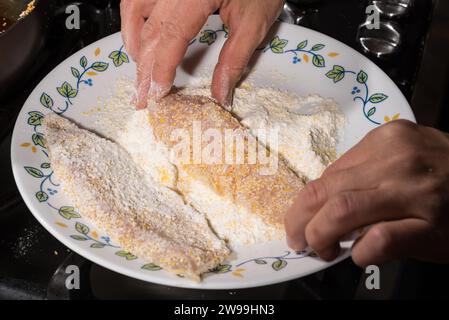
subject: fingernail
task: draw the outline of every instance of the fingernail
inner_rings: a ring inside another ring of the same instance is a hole
[[[229,93],[228,93],[224,102],[223,105],[227,110],[231,110],[232,108],[234,96],[234,91],[232,88]]]
[[[288,247],[295,251],[303,251],[306,247],[306,245],[304,245],[304,246],[299,243],[298,242],[297,240],[292,238],[288,236],[286,238]]]

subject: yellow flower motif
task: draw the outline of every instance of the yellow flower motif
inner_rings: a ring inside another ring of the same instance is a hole
[[[92,237],[96,239],[98,238],[98,233],[96,231],[92,231],[91,234]]]
[[[20,144],[21,147],[26,148],[30,147],[31,145],[31,150],[34,154],[35,153],[37,152],[37,148],[30,143],[27,142],[25,143]]]
[[[101,49],[100,48],[96,48],[95,52],[95,56],[97,56],[101,53]]]
[[[339,53],[335,52],[331,52],[327,55],[330,57],[335,57],[339,55]]]
[[[303,59],[307,64],[309,62],[309,58],[307,54],[303,54]]]
[[[90,72],[85,73],[90,76],[94,76],[98,74],[97,73],[92,71],[88,71]]]
[[[400,115],[400,113],[398,113],[394,115],[390,118],[389,116],[385,116],[384,119],[385,122],[387,123],[392,121],[395,120],[399,119]]]
[[[55,222],[55,224],[63,228],[67,228],[68,226],[65,224],[61,222],[57,222],[59,221]]]
[[[236,269],[232,272],[232,275],[238,277],[242,278],[244,277],[242,273],[246,270],[243,268],[238,268]]]

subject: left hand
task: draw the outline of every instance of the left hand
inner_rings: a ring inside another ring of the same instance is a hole
[[[303,250],[308,244],[322,259],[331,260],[337,257],[340,249],[339,242],[343,237],[364,227],[368,227],[352,247],[352,257],[355,263],[361,266],[378,264],[399,258],[411,257],[434,262],[449,262],[449,137],[436,129],[417,125],[405,120],[398,120],[374,129],[364,139],[345,154],[325,171],[321,178],[311,182],[300,192],[294,204],[285,217],[285,224],[289,246],[296,250]]]

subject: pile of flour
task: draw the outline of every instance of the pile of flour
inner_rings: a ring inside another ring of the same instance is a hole
[[[325,168],[337,158],[336,149],[339,137],[344,125],[344,117],[335,101],[315,95],[299,97],[275,88],[260,88],[243,83],[235,92],[231,113],[258,138],[260,142],[267,145],[270,149],[279,153],[287,163],[298,175],[310,180],[318,179]],[[88,128],[124,147],[128,151],[135,162],[151,177],[165,186],[176,189],[176,167],[169,162],[169,151],[155,140],[145,111],[136,111],[131,101],[135,92],[132,80],[125,79],[118,82],[112,95],[102,103],[84,114],[83,124]],[[201,85],[210,82],[202,80],[197,82],[195,86],[179,88],[180,93],[194,95],[210,96],[210,90],[208,85]],[[266,137],[258,135],[258,130],[266,127],[279,129],[278,142],[276,146],[270,144]],[[151,156],[147,151],[152,149]]]

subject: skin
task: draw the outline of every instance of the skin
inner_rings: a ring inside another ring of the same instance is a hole
[[[301,191],[284,219],[289,247],[296,250],[303,250],[309,245],[322,259],[329,260],[336,258],[340,250],[339,241],[346,236],[365,227],[365,230],[358,239],[352,249],[352,257],[355,263],[361,266],[380,264],[398,258],[410,257],[433,262],[449,263],[449,136],[435,129],[418,125],[404,120],[397,120],[373,130],[358,144],[325,170],[321,178],[311,182]]]
[[[289,247],[295,250],[302,250],[309,246],[325,260],[335,259],[340,251],[339,241],[347,235],[364,229],[352,249],[353,260],[360,266],[379,264],[397,258],[412,257],[435,262],[449,262],[449,136],[434,129],[399,120],[374,129],[360,142],[329,167],[319,179],[311,182],[301,191],[285,217],[285,225]],[[137,64],[137,109],[146,108],[148,98],[157,100],[169,92],[176,74],[176,68],[182,60],[190,40],[198,33],[210,14],[220,9],[221,18],[230,30],[230,35],[223,47],[214,71],[211,89],[213,97],[224,106],[231,104],[233,90],[245,69],[251,56],[263,40],[280,11],[283,1],[279,0],[121,0],[122,34],[126,49]]]
[[[279,14],[283,4],[283,0],[121,0],[122,35],[126,49],[137,64],[137,109],[145,108],[148,102],[148,98],[158,100],[169,92],[175,78],[176,68],[181,62],[186,52],[189,43],[198,33],[206,21],[209,15],[219,9],[221,18],[230,31],[229,37],[222,49],[213,74],[211,89],[212,96],[221,104],[226,106],[231,104],[233,91],[252,55],[263,39]]]

